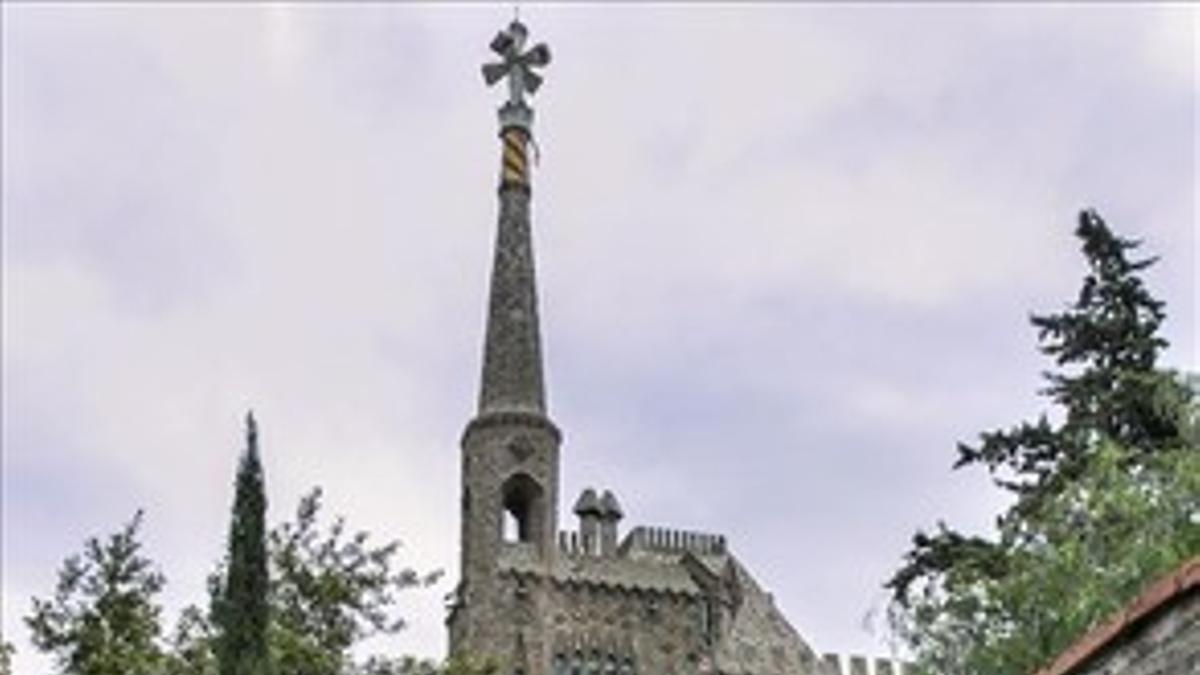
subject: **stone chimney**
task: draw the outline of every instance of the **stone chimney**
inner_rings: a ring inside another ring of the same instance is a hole
[[[604,556],[610,556],[616,553],[618,539],[618,523],[624,515],[620,505],[615,496],[610,490],[605,490],[599,502],[600,514],[600,553]]]
[[[603,516],[603,510],[595,492],[592,488],[586,488],[581,494],[574,507],[574,512],[579,518],[579,531],[581,548],[589,554],[596,554],[600,547],[600,540],[601,520]]]

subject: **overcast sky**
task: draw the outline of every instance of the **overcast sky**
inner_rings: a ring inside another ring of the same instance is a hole
[[[632,524],[664,525],[720,532],[817,651],[886,653],[886,641],[863,627],[915,529],[940,519],[984,530],[1003,501],[979,472],[950,472],[956,442],[1046,411],[1029,312],[1057,310],[1075,295],[1084,270],[1072,231],[1078,209],[1094,205],[1117,230],[1163,258],[1146,276],[1168,308],[1169,365],[1196,370],[1196,9],[1116,6],[672,6],[523,6],[521,16],[555,55],[537,99],[534,224],[550,412],[563,431],[563,511],[584,486],[615,489]],[[286,517],[309,486],[324,485],[329,509],[382,539],[404,540],[403,563],[450,573],[437,588],[405,598],[411,630],[375,646],[396,653],[443,654],[442,597],[457,579],[458,438],[476,403],[499,154],[494,111],[504,92],[485,88],[478,71],[492,35],[512,17],[509,6],[45,5],[3,4],[3,630],[19,646],[18,673],[45,673],[21,622],[31,595],[49,595],[61,559],[144,508],[146,550],[168,575],[168,620],[182,603],[203,601],[203,579],[222,552],[245,410],[259,415],[272,521]]]

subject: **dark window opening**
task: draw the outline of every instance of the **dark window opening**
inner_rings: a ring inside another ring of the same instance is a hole
[[[525,541],[527,534],[527,525],[519,519],[519,517],[506,507],[503,516],[503,540],[508,542]]]
[[[501,527],[502,539],[507,542],[532,542],[538,540],[542,526],[543,490],[537,482],[526,474],[517,474],[506,481],[502,490],[502,504],[503,510]]]

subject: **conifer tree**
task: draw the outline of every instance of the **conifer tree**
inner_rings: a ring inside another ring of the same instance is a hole
[[[964,535],[941,522],[934,533],[917,532],[901,567],[887,583],[893,601],[888,613],[893,629],[928,673],[1017,675],[1032,672],[1088,627],[1122,604],[1147,580],[1200,551],[1200,524],[1194,519],[1200,504],[1200,411],[1194,389],[1174,373],[1160,369],[1157,359],[1167,342],[1157,333],[1165,317],[1164,304],[1147,290],[1140,275],[1155,259],[1132,260],[1128,255],[1139,243],[1115,235],[1094,210],[1081,212],[1076,230],[1088,268],[1077,299],[1060,312],[1030,317],[1043,353],[1053,358],[1057,370],[1045,373],[1048,385],[1042,392],[1062,411],[1053,422],[1048,416],[981,434],[979,444],[959,444],[956,467],[985,465],[997,485],[1015,494],[1015,503],[998,517],[995,538]]]
[[[229,533],[226,574],[215,596],[213,614],[217,630],[216,652],[219,675],[269,675],[271,671],[267,637],[269,618],[269,585],[265,517],[266,503],[262,465],[259,454],[256,422],[251,412],[246,419],[247,447],[240,460],[236,483],[236,491]]]
[[[1149,454],[1182,441],[1179,421],[1161,404],[1164,397],[1176,399],[1187,395],[1179,381],[1164,381],[1156,371],[1158,356],[1167,343],[1157,332],[1165,316],[1163,302],[1153,297],[1138,274],[1158,259],[1130,260],[1127,254],[1141,243],[1116,236],[1094,210],[1081,211],[1076,232],[1089,267],[1077,300],[1062,312],[1031,316],[1043,353],[1053,358],[1059,370],[1045,374],[1049,385],[1043,392],[1066,413],[1061,425],[1052,425],[1045,416],[1033,423],[1025,422],[1012,428],[983,433],[977,446],[960,444],[957,467],[983,462],[1002,486],[1026,497],[1057,492],[1081,470],[1100,438]]]

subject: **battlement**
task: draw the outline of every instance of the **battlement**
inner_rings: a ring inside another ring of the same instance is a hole
[[[889,658],[875,658],[873,671],[870,662],[865,656],[857,655],[849,655],[845,660],[847,665],[844,671],[842,667],[842,659],[838,654],[828,653],[823,656],[824,675],[915,675],[915,671],[911,663]]]
[[[560,531],[558,534],[558,548],[561,553],[570,556],[595,556],[599,555],[599,550],[595,541],[591,538],[583,536],[581,533],[573,531]]]
[[[619,548],[623,552],[634,550],[660,552],[690,552],[703,555],[717,555],[726,553],[726,538],[722,535],[678,530],[667,528],[639,526],[630,531]]]

